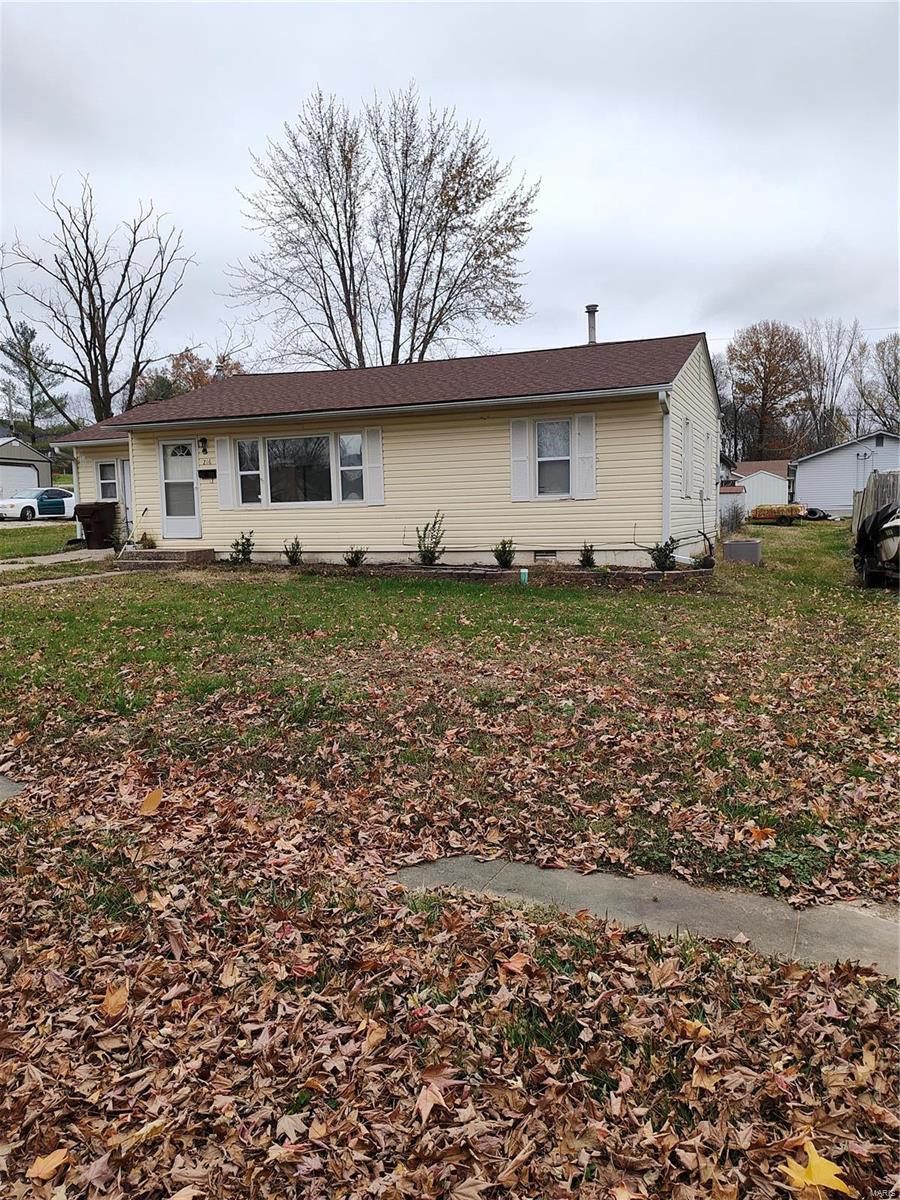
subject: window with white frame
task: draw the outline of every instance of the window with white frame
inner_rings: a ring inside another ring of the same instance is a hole
[[[98,482],[98,495],[101,500],[118,501],[118,485],[117,468],[115,462],[102,462],[97,464]]]
[[[364,477],[364,437],[362,431],[267,439],[237,439],[233,445],[237,470],[237,497],[239,505],[365,502],[366,492]]]
[[[266,444],[270,503],[323,503],[332,501],[331,440],[329,434],[297,437],[267,439]]]
[[[569,496],[571,492],[571,421],[565,420],[539,420],[534,423],[535,435],[536,490],[538,496]]]
[[[241,505],[253,505],[262,503],[262,481],[259,440],[255,439],[237,440],[236,447],[239,490],[239,497]]]
[[[362,502],[364,497],[363,454],[363,437],[361,433],[339,434],[338,441],[338,461],[340,480],[340,497],[343,502],[354,501]]]

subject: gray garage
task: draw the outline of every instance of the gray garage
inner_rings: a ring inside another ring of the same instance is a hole
[[[10,497],[22,489],[51,486],[51,460],[15,436],[0,437],[0,497]]]

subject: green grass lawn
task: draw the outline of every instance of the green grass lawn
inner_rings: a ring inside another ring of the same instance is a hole
[[[34,751],[50,738],[68,738],[74,754],[137,755],[167,776],[183,761],[217,779],[249,777],[267,811],[291,805],[307,786],[329,786],[322,835],[330,853],[354,851],[360,836],[386,866],[463,850],[579,867],[666,871],[704,883],[734,885],[799,899],[890,895],[896,871],[891,728],[896,702],[892,595],[858,588],[849,564],[846,525],[765,529],[766,568],[721,567],[710,590],[689,593],[507,587],[438,581],[303,576],[278,570],[237,573],[224,567],[188,576],[133,577],[83,592],[7,600],[3,626],[7,730],[32,730]]]
[[[114,1179],[140,1200],[168,1196],[432,1197],[438,1200],[695,1196],[726,1200],[786,1194],[783,1168],[811,1142],[861,1196],[888,1187],[897,1159],[896,988],[853,964],[777,964],[734,944],[650,937],[580,916],[508,907],[450,893],[411,895],[391,884],[396,864],[465,851],[586,868],[651,869],[805,899],[890,894],[895,844],[892,722],[896,712],[893,596],[856,587],[843,526],[765,530],[767,568],[723,567],[707,592],[499,587],[217,569],[2,594],[0,624],[0,769],[29,783],[0,813],[0,904],[5,930],[0,976],[0,1128],[15,1131],[4,1147],[4,1176],[18,1195],[34,1194],[27,1172],[55,1171],[46,1194],[101,1194]]]
[[[0,560],[37,555],[58,553],[66,550],[66,542],[75,537],[75,523],[61,520],[48,525],[34,527],[30,522],[0,521]]]

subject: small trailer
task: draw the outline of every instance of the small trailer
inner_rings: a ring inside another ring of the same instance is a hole
[[[755,524],[773,524],[781,526],[790,526],[796,521],[800,521],[804,515],[805,511],[804,506],[797,504],[765,504],[754,507],[749,517],[749,521]]]
[[[879,472],[873,470],[863,491],[854,494],[852,528],[855,538],[853,555],[854,567],[861,575],[864,586],[882,586],[888,582],[895,586],[900,580],[900,471]]]

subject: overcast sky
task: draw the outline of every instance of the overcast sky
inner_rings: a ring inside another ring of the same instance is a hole
[[[139,198],[151,199],[180,225],[197,262],[159,334],[160,351],[215,338],[228,318],[226,266],[256,245],[244,224],[237,189],[251,186],[250,150],[260,150],[316,84],[352,103],[416,80],[424,96],[481,122],[497,153],[542,185],[524,264],[531,318],[517,327],[493,330],[488,341],[496,349],[534,348],[583,341],[585,302],[598,302],[600,339],[653,336],[705,328],[713,350],[723,349],[732,330],[759,318],[858,317],[874,339],[898,324],[897,6],[893,4],[296,5],[232,4],[5,4],[2,10],[2,235],[33,239],[46,229],[36,197],[46,197],[51,177],[61,177],[63,194],[75,195],[79,171],[90,174],[103,217],[110,221],[132,213]]]

